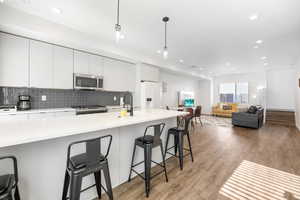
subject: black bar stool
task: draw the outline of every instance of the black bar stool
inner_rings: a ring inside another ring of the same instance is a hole
[[[146,196],[149,197],[150,187],[150,180],[156,176],[164,172],[165,174],[166,181],[168,182],[164,153],[163,152],[163,148],[162,144],[161,135],[166,124],[162,123],[160,124],[152,125],[147,127],[144,133],[144,136],[135,139],[134,149],[133,152],[131,166],[128,182],[132,181],[131,180],[131,176],[132,172],[136,173],[138,175],[143,179],[145,180],[145,186]],[[163,164],[161,164],[152,160],[152,149],[159,146],[160,146],[162,156]],[[137,145],[138,146],[144,149],[144,161],[134,164],[134,161],[136,149]],[[152,176],[151,175],[151,164],[152,162],[158,165],[163,168],[163,170],[156,174]],[[143,163],[144,163],[145,170],[144,175],[144,176],[138,173],[135,169],[133,168]],[[154,136],[150,135],[147,134],[150,128],[154,128]]]
[[[13,200],[13,190],[14,192],[14,200],[20,200],[20,196],[18,188],[18,176],[17,159],[13,156],[7,156],[3,157],[0,157],[0,161],[1,160],[9,159],[13,161],[14,170],[14,174],[9,174],[1,175],[0,178],[0,200]]]
[[[179,158],[180,168],[182,171],[183,167],[183,158],[188,155],[190,154],[191,156],[192,162],[194,161],[193,156],[192,149],[189,132],[189,125],[191,121],[193,118],[194,117],[189,115],[184,118],[184,128],[180,127],[177,127],[169,129],[168,132],[166,144],[165,155],[166,157],[166,154],[170,154],[171,155]],[[174,146],[168,148],[168,146],[170,135],[173,135],[174,137]],[[184,138],[185,134],[187,136],[189,147],[189,149],[184,148]],[[175,150],[175,154],[169,152],[170,148],[171,149],[174,148]],[[184,155],[183,152],[185,150],[190,152]],[[179,156],[177,156],[177,151],[179,152]]]
[[[110,200],[113,200],[113,196],[110,176],[108,162],[107,157],[109,153],[111,145],[112,139],[112,135],[108,135],[92,139],[79,141],[70,144],[68,148],[67,161],[67,167],[65,175],[64,186],[63,191],[62,200],[70,199],[71,200],[80,200],[80,193],[85,191],[95,186],[96,186],[98,197],[100,200],[101,196],[101,187],[108,195]],[[82,190],[81,189],[82,182],[82,178],[93,173],[94,173],[95,181],[96,183]],[[86,148],[86,153],[78,154],[74,156],[70,157],[72,147],[81,144],[85,144]],[[101,153],[101,141],[108,137],[109,142],[107,150],[105,156]],[[106,186],[106,190],[101,183],[101,171],[102,170],[105,178]],[[69,199],[67,196],[69,186],[70,185]]]

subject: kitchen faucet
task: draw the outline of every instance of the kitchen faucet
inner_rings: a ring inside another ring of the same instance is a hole
[[[129,113],[130,111],[130,116],[133,116],[133,97],[132,93],[128,91],[128,92],[125,93],[123,97],[124,98],[124,102],[123,106],[125,109],[125,101],[127,96],[129,95],[130,97],[130,108]]]

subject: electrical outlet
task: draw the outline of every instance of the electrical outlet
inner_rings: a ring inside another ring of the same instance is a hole
[[[42,101],[47,101],[47,96],[46,95],[42,95],[41,98]]]

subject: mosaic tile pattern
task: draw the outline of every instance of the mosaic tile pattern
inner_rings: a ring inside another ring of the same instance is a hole
[[[19,95],[30,95],[32,100],[32,109],[58,108],[70,107],[74,105],[120,105],[119,98],[125,94],[121,92],[94,91],[71,90],[51,89],[24,88],[6,87],[0,87],[0,105],[7,104],[13,104],[13,105],[17,104]],[[48,101],[41,101],[42,95],[46,95]],[[118,97],[117,98],[117,102],[113,100],[114,96]]]

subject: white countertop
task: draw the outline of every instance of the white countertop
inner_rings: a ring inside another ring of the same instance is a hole
[[[0,112],[0,116],[3,115],[16,115],[29,114],[42,113],[46,113],[63,112],[72,112],[74,111],[75,113],[75,109],[71,108],[55,108],[53,109],[35,109],[23,111],[14,111]]]
[[[14,121],[12,120],[0,122],[1,131],[0,132],[0,147],[5,147],[22,144],[68,136],[85,133],[126,126],[147,122],[171,118],[182,115],[189,114],[185,112],[171,111],[159,109],[152,109],[154,110],[136,111],[135,110],[133,118],[129,116],[121,118],[118,117],[119,113],[107,113],[83,115],[78,115],[49,119],[41,119]]]

